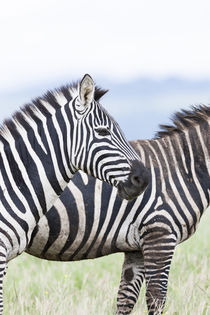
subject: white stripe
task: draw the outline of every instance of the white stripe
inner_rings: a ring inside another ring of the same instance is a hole
[[[88,184],[89,178],[88,180],[88,175],[85,173],[81,171],[79,171],[79,173],[82,179],[84,185],[87,186]]]
[[[56,112],[56,109],[48,102],[41,98],[39,98],[40,103],[42,103],[42,104],[52,116],[54,116]]]
[[[72,131],[72,139],[71,146],[70,159],[72,163],[72,164],[75,168],[79,168],[78,167],[76,160],[77,156],[76,155],[77,137],[78,136],[77,127],[77,122],[78,124],[77,118],[76,120],[73,114],[72,117],[74,127]],[[72,102],[69,104],[72,105]]]
[[[99,225],[100,216],[101,212],[101,204],[102,186],[103,182],[99,180],[96,180],[95,186],[94,197],[94,207],[93,211],[94,215],[92,228],[88,238],[85,244],[78,254],[77,256],[81,256],[81,254],[86,252],[91,243],[95,236]],[[71,184],[70,182],[69,188],[71,191]],[[78,211],[80,211],[80,207],[79,205]]]
[[[44,151],[46,155],[47,153],[47,151],[38,132],[38,126],[36,122],[25,114],[26,113],[22,112],[23,115],[25,120],[27,121],[30,126],[33,130],[37,141],[41,147],[43,151]],[[16,123],[17,125],[17,122]]]
[[[138,150],[137,153],[138,153],[141,159],[143,164],[147,163],[146,162],[145,152],[141,144],[143,142],[142,140],[140,144],[140,141],[136,140],[138,141],[134,141],[134,145],[135,143]]]
[[[85,120],[82,120],[82,122],[80,118],[77,123],[77,137],[75,149],[75,154],[78,168],[79,167],[84,167],[84,163],[86,156],[86,154],[90,154],[89,153],[87,150],[87,142],[86,144],[87,138],[87,126],[86,124],[84,129],[83,125],[87,123]],[[82,159],[80,163],[80,165],[78,165],[78,161],[80,161],[80,158],[82,154]],[[81,140],[82,138],[82,142]]]
[[[178,134],[175,133],[175,138],[178,145],[179,151],[180,149],[180,154],[182,161],[186,174],[188,174],[188,169],[186,163],[185,155],[183,151],[182,147],[180,143],[180,139]]]
[[[104,235],[108,225],[109,224],[112,213],[113,207],[116,197],[117,193],[117,189],[113,187],[109,201],[108,207],[106,212],[106,216],[102,226],[99,234],[96,240],[94,245],[91,250],[88,256],[88,257],[93,256],[91,257],[95,257],[96,253]]]
[[[76,210],[78,213],[79,221],[78,226],[77,233],[75,237],[74,241],[71,245],[67,250],[69,253],[69,250],[73,249],[78,248],[83,238],[85,233],[86,221],[85,208],[84,203],[83,196],[81,192],[73,182],[71,182],[71,192],[75,200],[76,204]],[[65,252],[62,254],[65,255]],[[80,209],[80,211],[77,210]]]
[[[60,218],[61,227],[60,228],[60,232],[58,237],[53,243],[49,249],[48,249],[46,254],[48,258],[51,254],[53,258],[54,256],[55,258],[55,253],[59,253],[64,246],[70,234],[70,228],[68,212],[66,208],[62,202],[60,198],[58,199],[57,199],[54,206],[55,206],[56,210],[55,210],[58,214]],[[49,236],[50,235],[46,232],[45,234],[45,230],[43,227],[42,218],[39,223],[40,227],[40,231],[41,229],[43,232],[43,238],[47,240]],[[49,227],[47,225],[47,227],[49,231]]]
[[[56,91],[53,93],[53,94],[56,100],[59,105],[64,106],[67,102],[67,100],[63,93],[59,91],[60,92]]]
[[[47,217],[43,215],[38,223],[39,228],[37,233],[33,239],[32,245],[30,247],[30,253],[33,254],[34,252],[34,255],[40,257],[45,246],[48,240],[49,236],[49,232],[50,232],[48,224]]]
[[[73,100],[75,98],[79,95],[79,85],[78,83],[77,87],[69,87],[69,89],[68,89]]]
[[[72,175],[70,171],[68,165],[67,167],[67,163],[64,151],[64,145],[63,136],[60,125],[59,125],[57,120],[55,116],[52,116],[52,120],[58,136],[59,142],[59,144],[58,144],[60,148],[61,154],[62,159],[66,174],[67,174],[67,176],[71,178]]]
[[[190,141],[188,130],[184,130],[185,135],[188,146],[189,151],[190,155],[190,165],[193,179],[195,184],[197,188],[197,190],[200,195],[204,210],[208,205],[208,203],[205,195],[196,174],[195,169],[194,157]]]
[[[67,149],[68,157],[72,156],[71,155],[71,139],[70,141],[71,132],[70,123],[65,110],[65,107],[62,107],[61,110],[61,112],[63,116],[64,120],[66,124],[67,134]]]
[[[163,201],[161,196],[160,195],[157,199],[157,201],[154,207],[154,210],[157,210],[158,207],[159,209],[160,205],[163,205]]]
[[[206,146],[203,140],[203,138],[201,134],[200,126],[195,126],[196,132],[197,130],[198,137],[200,141],[201,145],[204,155],[204,157],[206,165],[207,170],[208,172],[209,177],[210,175],[210,158],[207,147]]]

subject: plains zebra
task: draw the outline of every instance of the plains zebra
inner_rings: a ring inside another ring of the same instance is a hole
[[[94,86],[94,82],[89,75],[85,75],[81,83],[70,85],[48,93],[44,96],[36,99],[17,113],[9,120],[5,121],[0,131],[0,265],[0,315],[3,309],[2,285],[5,268],[7,262],[25,250],[29,242],[33,230],[41,217],[51,208],[74,174],[79,169],[111,184],[117,186],[121,196],[129,199],[135,197],[146,187],[148,180],[147,171],[141,162],[139,157],[125,139],[116,123],[97,101],[106,92]]]
[[[80,173],[75,176],[73,180],[49,212],[41,220],[32,234],[32,238],[27,252],[35,256],[50,260],[72,261],[93,258],[117,252],[125,252],[125,257],[117,300],[117,314],[130,314],[137,300],[143,280],[146,279],[146,297],[149,314],[160,314],[164,307],[167,291],[168,276],[171,262],[176,245],[190,237],[195,231],[202,214],[209,204],[210,188],[210,107],[200,106],[189,111],[185,110],[174,115],[173,126],[162,126],[163,130],[158,133],[156,138],[144,141],[140,140],[132,141],[131,144],[144,162],[150,173],[150,182],[145,192],[138,198],[128,203],[117,196],[117,191],[106,184]]]

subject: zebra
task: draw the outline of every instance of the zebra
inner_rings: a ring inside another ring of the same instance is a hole
[[[122,198],[132,199],[142,192],[147,185],[149,178],[148,172],[141,162],[140,158],[131,146],[126,141],[118,125],[114,120],[98,102],[101,97],[106,91],[96,87],[93,80],[88,74],[80,82],[68,85],[52,91],[48,91],[44,96],[35,99],[14,114],[11,119],[5,120],[0,130],[0,266],[0,315],[3,311],[3,298],[2,291],[3,279],[7,262],[23,252],[28,245],[31,238],[31,234],[40,219],[52,206],[65,188],[76,171],[81,170],[97,178],[117,187],[119,193]]]
[[[124,252],[125,256],[117,299],[117,315],[130,314],[137,300],[144,278],[146,282],[146,299],[149,315],[161,314],[166,300],[168,277],[171,263],[176,245],[186,240],[195,232],[200,219],[205,209],[209,206],[210,189],[210,108],[203,105],[180,111],[174,114],[171,125],[162,125],[161,129],[152,140],[137,140],[129,142],[141,158],[150,173],[149,185],[142,195],[130,202],[118,198],[116,189],[109,186],[81,172],[77,174],[51,209],[39,222],[33,232],[27,253],[47,260],[72,261],[94,258],[118,252]]]

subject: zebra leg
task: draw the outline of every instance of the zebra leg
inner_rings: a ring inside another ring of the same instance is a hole
[[[125,257],[121,276],[121,280],[117,298],[117,315],[130,314],[138,298],[139,293],[144,279],[144,267],[143,256],[141,252],[131,252],[125,253]]]
[[[3,276],[5,276],[7,272],[8,268],[8,263],[5,263],[5,269],[3,273]]]
[[[3,313],[3,278],[6,273],[7,269],[7,260],[6,262],[7,253],[6,248],[2,242],[0,240],[0,315],[4,314]]]
[[[176,239],[174,235],[170,233],[168,228],[165,229],[161,227],[155,227],[150,229],[143,235],[141,243],[143,252],[144,259],[144,263],[146,286],[146,298],[149,315],[158,315],[162,314],[165,303],[167,292],[168,277],[170,268],[171,262],[175,248],[176,243]]]

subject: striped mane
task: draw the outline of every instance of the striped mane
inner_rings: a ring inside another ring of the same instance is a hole
[[[36,122],[38,118],[37,112],[41,112],[45,116],[52,115],[52,109],[56,110],[68,102],[69,102],[78,94],[79,81],[66,85],[52,91],[48,91],[42,96],[34,99],[29,103],[20,108],[20,110],[15,112],[10,119],[5,119],[0,127],[0,136],[6,136],[8,129],[12,134],[16,133],[17,126],[24,126],[25,129],[30,128],[29,123],[28,125],[28,120],[32,120]],[[102,96],[106,94],[108,90],[101,89],[100,87],[96,86],[95,89],[94,100],[99,101]]]
[[[190,127],[195,125],[199,125],[206,121],[210,119],[210,106],[200,105],[198,106],[193,106],[192,105],[191,110],[186,110],[184,109],[179,112],[177,112],[173,115],[172,120],[173,125],[160,125],[161,130],[156,133],[155,138],[162,138],[166,136],[170,136],[174,134],[175,133],[179,133],[186,129],[190,128]]]

